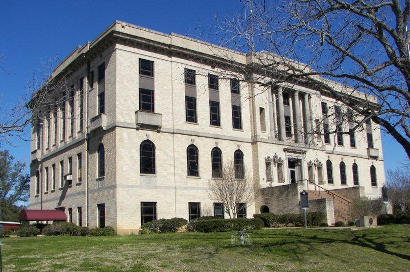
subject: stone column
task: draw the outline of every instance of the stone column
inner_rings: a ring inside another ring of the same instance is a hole
[[[302,142],[302,138],[301,119],[301,113],[299,99],[299,91],[295,90],[294,95],[294,105],[295,123],[295,139],[297,143],[298,143]]]
[[[284,112],[283,95],[283,91],[282,87],[279,87],[278,92],[278,106],[279,122],[278,126],[279,130],[279,138],[282,142],[283,141],[286,139],[285,132],[285,123]]]
[[[305,119],[306,137],[306,143],[310,144],[309,143],[312,138],[312,134],[311,118],[309,100],[309,94],[305,93],[304,96],[304,113]]]

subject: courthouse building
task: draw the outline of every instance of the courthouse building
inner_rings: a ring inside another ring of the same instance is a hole
[[[385,181],[380,130],[378,125],[371,122],[366,123],[364,129],[345,134],[332,132],[342,126],[353,126],[347,121],[338,123],[333,121],[350,110],[327,92],[296,84],[279,83],[268,90],[243,80],[244,75],[226,66],[227,61],[239,67],[255,62],[255,57],[267,53],[246,54],[226,49],[176,34],[165,34],[117,21],[94,40],[76,49],[56,67],[49,81],[64,79],[64,87],[48,90],[56,103],[32,124],[30,209],[63,209],[69,221],[79,225],[93,227],[113,226],[120,233],[127,233],[137,230],[141,224],[154,219],[180,217],[190,220],[199,216],[211,215],[229,217],[220,202],[210,198],[208,183],[211,178],[220,178],[222,166],[230,162],[244,171],[255,189],[255,197],[248,203],[237,203],[241,206],[239,216],[252,218],[253,214],[268,211],[276,213],[299,212],[299,194],[302,189],[308,191],[312,209],[325,209],[329,223],[339,220],[347,220],[346,209],[353,197],[379,198]],[[376,97],[355,92],[356,100],[365,100],[377,107]]]

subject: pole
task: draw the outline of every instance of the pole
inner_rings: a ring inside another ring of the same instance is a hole
[[[305,224],[305,228],[307,228],[307,208],[304,208],[304,214]]]
[[[2,269],[2,256],[1,252],[2,242],[1,240],[2,232],[0,234],[0,272],[4,271]],[[1,223],[0,226],[0,232],[3,228],[3,226]]]

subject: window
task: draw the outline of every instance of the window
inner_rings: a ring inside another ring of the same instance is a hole
[[[84,78],[81,78],[79,81],[79,118],[79,129],[80,133],[83,129],[84,115],[84,100],[83,102],[84,94],[84,88],[83,86],[84,82]]]
[[[243,152],[240,150],[236,150],[234,153],[234,160],[235,178],[238,179],[243,179],[244,177],[244,167],[243,156]]]
[[[82,207],[77,207],[77,222],[78,226],[82,226]]]
[[[101,203],[103,204],[97,204],[97,213],[98,219],[97,217],[98,223],[98,227],[100,228],[104,228],[105,226],[105,203]]]
[[[355,185],[359,185],[359,180],[358,165],[355,163],[354,162],[352,166],[353,180],[353,184]]]
[[[343,139],[343,134],[342,127],[339,123],[336,128],[337,130],[337,144],[341,146],[345,145],[344,144]]]
[[[366,124],[367,138],[368,148],[374,148],[374,144],[373,140],[372,129],[371,120],[369,119],[366,120]]]
[[[186,116],[186,121],[188,122],[197,123],[196,106],[196,97],[185,96],[185,100]]]
[[[56,179],[56,167],[54,163],[52,166],[52,185],[51,190],[54,191],[55,191]]]
[[[333,175],[332,162],[329,160],[326,161],[327,176],[328,184],[333,184]]]
[[[68,174],[72,174],[72,157],[69,157],[68,160]]]
[[[152,61],[147,60],[143,59],[139,59],[139,74],[142,75],[153,77],[154,75],[154,70],[153,72],[154,66],[154,62]]]
[[[190,176],[199,176],[198,165],[199,165],[198,160],[198,148],[194,145],[192,144],[187,147],[187,175]]]
[[[49,188],[49,174],[48,167],[45,167],[45,192],[48,192]]]
[[[65,99],[66,95],[64,91],[63,96],[63,98],[61,108],[61,113],[62,123],[61,127],[60,142],[65,141],[66,122],[65,105]]]
[[[349,130],[350,146],[352,147],[356,147],[355,135],[354,126],[354,114],[352,110],[348,110],[348,114]]]
[[[290,98],[288,93],[284,93],[283,96],[283,102],[284,106],[290,106]]]
[[[98,177],[104,177],[105,175],[105,152],[104,145],[102,144],[100,144],[98,148]]]
[[[341,146],[345,145],[344,144],[343,139],[343,131],[342,126],[343,128],[342,117],[342,112],[340,107],[339,106],[335,106],[335,113],[336,123],[336,127],[337,135],[336,133],[337,140],[337,144]]]
[[[71,223],[73,222],[73,217],[72,208],[68,208],[68,222]]]
[[[79,184],[82,180],[82,153],[78,153],[77,156],[77,181]]]
[[[373,164],[370,168],[371,185],[372,186],[377,186],[377,182],[376,169],[374,165]]]
[[[185,76],[185,83],[188,84],[195,85],[196,83],[195,72],[196,74],[195,70],[193,70],[185,68],[184,72]]]
[[[265,109],[261,107],[259,109],[260,119],[260,123],[261,131],[264,132],[266,131],[265,113]]]
[[[265,206],[267,205],[262,205],[260,208],[260,213],[269,213],[269,207]]]
[[[324,182],[323,175],[323,170],[322,163],[320,163],[317,168],[318,179],[318,183],[321,184],[325,183]]]
[[[314,168],[314,166],[313,165],[309,165],[308,168],[308,179],[309,183],[315,183]]]
[[[105,112],[105,92],[102,92],[98,94],[98,114],[104,114]]]
[[[200,203],[198,202],[190,202],[188,203],[189,207],[189,221],[193,220],[200,217],[201,216],[200,211]]]
[[[271,161],[265,161],[266,173],[266,178],[267,182],[272,182],[272,166]]]
[[[209,102],[210,106],[210,125],[216,126],[220,126],[220,115],[219,102],[215,101],[211,101]]]
[[[238,203],[237,208],[237,218],[246,218],[247,216],[247,214],[246,203]]]
[[[141,111],[154,112],[154,91],[152,90],[140,88],[139,91],[139,108]]]
[[[36,172],[35,183],[35,194],[38,195],[40,194],[40,176],[39,171]]]
[[[278,162],[277,165],[277,169],[278,181],[279,183],[283,183],[285,180],[284,181],[283,166],[283,162]]]
[[[53,145],[56,145],[57,141],[57,136],[58,130],[57,123],[58,125],[57,121],[58,117],[57,107],[54,111],[53,121],[54,123],[54,138]]]
[[[340,164],[340,175],[341,183],[342,185],[346,185],[347,184],[346,175],[346,167],[344,162],[342,161]]]
[[[324,138],[324,142],[326,143],[330,143],[330,139],[329,126],[327,118],[328,118],[328,110],[327,103],[323,102],[321,102],[322,114],[323,118],[323,122]]]
[[[140,173],[147,174],[155,174],[155,146],[150,140],[146,140],[141,143],[140,148]]]
[[[356,147],[355,135],[355,131],[353,129],[349,129],[350,145],[352,147]]]
[[[157,219],[156,202],[141,202],[141,225],[145,223],[150,222]]]
[[[102,63],[102,64],[98,66],[98,83],[101,83],[105,78],[105,63]]]
[[[224,207],[223,203],[214,203],[214,217],[220,218],[224,218]]]
[[[51,142],[51,118],[50,114],[52,113],[48,112],[47,115],[47,148],[50,148]]]
[[[230,84],[231,82],[230,86],[231,84],[231,93],[238,94],[240,94],[239,80],[237,79],[231,79]]]
[[[41,124],[39,120],[36,125],[36,149],[40,149],[41,147]]]
[[[212,177],[215,178],[222,178],[222,155],[221,151],[218,147],[214,147],[211,152],[212,170]]]
[[[63,188],[64,184],[64,161],[60,161],[60,188]]]
[[[288,136],[288,138],[292,137],[292,133],[291,120],[290,116],[285,116],[285,133],[287,138]]]
[[[219,90],[219,80],[218,76],[212,74],[208,74],[208,84],[210,89]]]
[[[70,112],[70,136],[73,136],[74,132],[74,124],[75,116],[74,118],[75,113],[74,108],[74,85],[73,85],[69,88],[71,89],[70,92],[69,102]]]
[[[241,111],[241,106],[236,105],[232,105],[232,124],[234,129],[242,129]]]

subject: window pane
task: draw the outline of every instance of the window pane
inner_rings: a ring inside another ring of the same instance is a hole
[[[139,109],[143,111],[154,112],[154,91],[152,90],[144,89],[140,88],[139,103]]]
[[[140,68],[139,66],[139,71],[140,75],[144,75],[153,77],[154,73],[153,72],[153,65],[154,65],[153,61],[146,60],[144,59],[140,59],[139,62]]]
[[[326,164],[327,170],[327,174],[328,182],[329,184],[333,184],[333,175],[332,162],[329,160],[327,160]]]
[[[98,176],[101,177],[105,176],[105,152],[104,147],[101,143],[99,146],[98,153]]]
[[[147,223],[157,219],[156,210],[156,202],[141,202],[141,224]]]
[[[196,146],[194,145],[190,145],[187,149],[187,162],[188,176],[197,176],[199,175],[198,168],[198,150]]]
[[[195,123],[197,122],[196,109],[196,98],[194,97],[185,96],[186,110],[186,121]]]
[[[233,128],[236,129],[242,129],[241,114],[241,108],[240,106],[232,105],[232,118]]]
[[[247,214],[246,203],[240,203],[238,204],[237,213],[237,217],[240,218],[246,218]]]
[[[241,93],[240,92],[239,85],[239,80],[237,79],[231,79],[231,92],[237,94]]]
[[[146,140],[141,143],[140,148],[140,173],[151,174],[155,174],[155,146],[151,141],[147,140]]]
[[[209,88],[212,89],[218,90],[219,88],[218,76],[210,74],[209,74],[208,78],[209,84]]]
[[[98,82],[101,82],[105,77],[105,63],[102,63],[98,68]]]
[[[185,69],[185,83],[188,84],[195,85],[195,71],[190,69]]]
[[[219,106],[219,102],[215,101],[210,101],[210,124],[214,126],[220,126],[220,117]]]
[[[212,177],[215,178],[221,178],[222,176],[222,156],[220,148],[214,147],[211,153],[212,167]]]
[[[235,178],[240,179],[244,178],[244,168],[243,159],[243,155],[242,151],[238,150],[234,152],[234,162],[235,174]]]
[[[342,162],[340,164],[340,173],[341,183],[342,185],[346,185],[347,181],[346,180],[346,171],[345,164],[346,163]]]
[[[198,202],[189,202],[189,221],[193,220],[194,219],[199,218],[201,216],[200,213],[200,203]]]
[[[214,203],[214,217],[223,218],[224,218],[224,208],[223,203]]]
[[[103,92],[98,95],[98,110],[99,114],[101,114],[105,113],[105,93]]]

